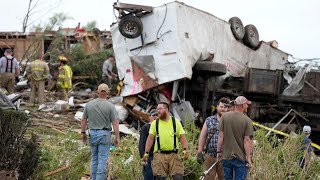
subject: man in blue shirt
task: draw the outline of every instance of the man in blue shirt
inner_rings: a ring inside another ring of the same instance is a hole
[[[16,76],[17,78],[20,74],[20,68],[17,59],[12,56],[13,53],[11,49],[6,49],[4,55],[0,60],[0,85],[3,89],[4,87],[8,92],[10,94],[14,93],[14,86],[16,82],[15,83]]]
[[[227,98],[222,98],[218,101],[217,106],[217,112],[215,115],[211,116],[206,119],[201,131],[201,133],[199,139],[198,151],[197,160],[200,164],[204,159],[204,163],[203,167],[204,171],[208,170],[217,160],[217,149],[219,130],[219,122],[223,113],[228,111],[228,107],[229,101]],[[223,180],[223,169],[221,161],[219,161],[209,172],[205,179],[216,179],[216,175],[217,175],[219,180]],[[203,151],[205,147],[205,159],[203,156]]]
[[[302,169],[303,168],[309,164],[312,150],[311,141],[309,138],[309,137],[311,133],[311,127],[307,125],[306,124],[303,128],[303,132],[305,136],[303,142],[303,146],[302,151],[303,149],[303,155],[304,155],[300,160],[299,165]]]

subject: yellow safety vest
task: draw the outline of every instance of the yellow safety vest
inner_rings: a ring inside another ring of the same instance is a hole
[[[72,71],[70,67],[71,66],[65,65],[61,67],[59,67],[59,71],[60,69],[64,69],[64,74],[60,74],[60,72],[58,76],[57,85],[61,88],[66,89],[70,89],[72,86]]]

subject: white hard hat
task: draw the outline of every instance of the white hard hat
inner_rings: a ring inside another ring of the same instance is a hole
[[[311,133],[311,127],[307,125],[306,124],[303,128],[303,132],[306,133]]]

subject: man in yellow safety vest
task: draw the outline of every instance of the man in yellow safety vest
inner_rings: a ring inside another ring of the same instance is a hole
[[[67,65],[67,63],[68,59],[64,56],[59,56],[60,65],[58,69],[59,69],[58,79],[57,81],[57,85],[60,91],[60,99],[68,102],[68,92],[72,87],[72,76],[73,74],[70,66]]]
[[[28,78],[31,82],[31,92],[30,103],[35,104],[36,102],[36,91],[37,93],[37,103],[40,104],[44,103],[44,99],[45,81],[49,74],[49,69],[48,64],[42,61],[42,57],[40,54],[37,59],[35,61],[31,62],[31,64],[27,66],[26,70]]]

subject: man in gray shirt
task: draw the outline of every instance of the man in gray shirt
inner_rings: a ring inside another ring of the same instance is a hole
[[[117,74],[113,72],[112,71],[115,64],[115,60],[114,56],[110,55],[112,56],[107,57],[109,58],[105,60],[103,64],[102,74],[102,78],[103,82],[107,84],[110,88],[111,90],[112,88],[112,80],[117,77]]]
[[[117,146],[120,142],[119,128],[119,124],[116,113],[114,105],[110,103],[107,99],[109,92],[109,87],[105,84],[100,84],[98,87],[99,98],[93,100],[87,103],[84,112],[81,123],[81,138],[84,142],[87,140],[86,129],[88,123],[89,133],[90,137],[89,141],[91,150],[91,179],[96,180],[105,180],[106,170],[107,165],[106,163],[108,158],[111,142],[111,124],[115,133],[115,137],[114,144]]]
[[[12,55],[12,50],[10,49],[6,49],[4,55],[0,60],[0,75],[1,87],[5,88],[8,92],[10,94],[14,93],[15,77],[18,77],[20,74],[20,68],[18,62]]]
[[[224,174],[224,179],[230,180],[235,178],[237,180],[245,180],[247,176],[248,170],[252,167],[251,157],[251,153],[253,145],[251,137],[253,136],[253,131],[252,120],[246,115],[248,106],[248,105],[252,103],[243,96],[239,96],[234,100],[235,106],[234,111],[224,113],[221,118],[219,125],[219,135],[217,149],[217,157],[220,161],[222,157],[222,162]]]

